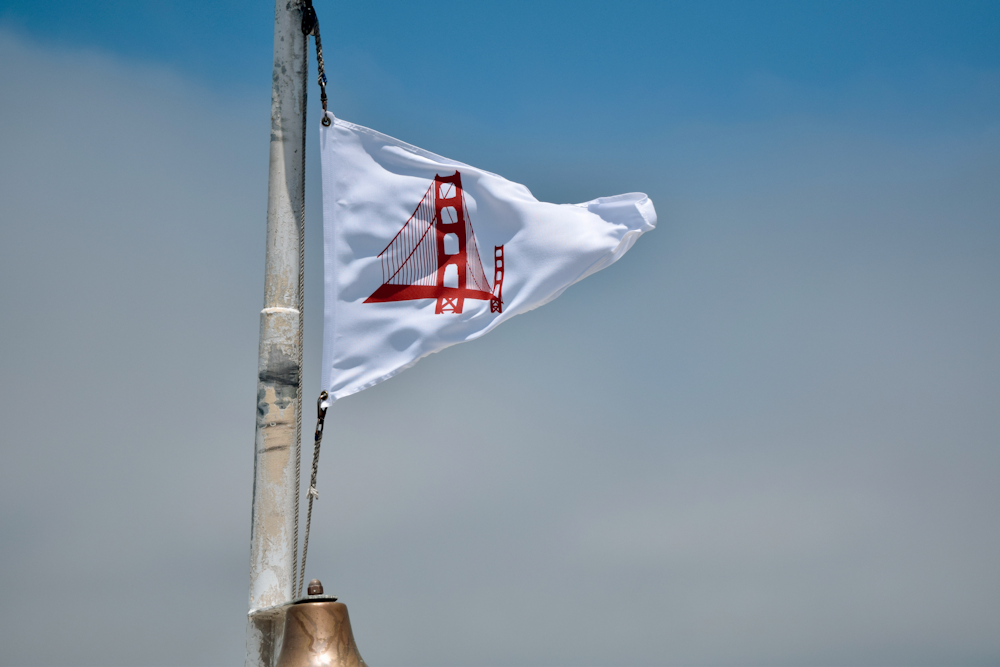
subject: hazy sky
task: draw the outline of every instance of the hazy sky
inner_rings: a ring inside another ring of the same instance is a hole
[[[337,3],[314,0],[322,25],[333,111],[339,116],[526,184],[541,201],[576,202],[626,191],[646,191],[656,203],[660,224],[615,265],[480,340],[443,351],[386,383],[337,403],[328,417],[308,573],[348,603],[359,648],[372,667],[580,667],[682,665],[998,665],[1000,654],[1000,3],[953,3]],[[272,21],[269,2],[1,2],[0,7],[0,395],[4,420],[0,474],[0,661],[4,665],[158,666],[242,664],[247,600],[258,318],[262,303]],[[312,126],[308,150],[306,401],[319,390],[322,279],[318,143]],[[311,126],[318,122],[318,90],[312,86]]]

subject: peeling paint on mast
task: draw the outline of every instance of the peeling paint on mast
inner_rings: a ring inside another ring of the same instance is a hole
[[[299,422],[301,364],[299,329],[300,218],[302,207],[307,54],[305,36],[301,33],[302,0],[276,0],[267,222],[265,295],[260,324],[249,600],[249,612],[289,602],[293,598],[294,546],[293,534],[298,492],[296,486],[297,436]],[[276,655],[279,627],[265,615],[248,620],[246,666],[271,667]]]

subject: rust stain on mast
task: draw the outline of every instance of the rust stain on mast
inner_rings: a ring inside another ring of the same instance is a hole
[[[297,490],[295,483],[297,412],[299,406],[300,358],[299,322],[300,218],[302,207],[306,55],[305,38],[301,31],[302,0],[276,0],[266,243],[266,272],[263,309],[260,316],[260,329],[251,546],[248,635],[246,664],[256,667],[271,667],[279,629],[265,616],[254,618],[253,611],[289,602],[293,597],[294,547],[293,537]]]

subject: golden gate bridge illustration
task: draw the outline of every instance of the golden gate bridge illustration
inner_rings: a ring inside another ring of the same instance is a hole
[[[494,280],[491,286],[483,268],[474,232],[467,212],[460,171],[445,177],[437,175],[413,213],[399,232],[379,255],[384,282],[364,303],[376,303],[422,299],[437,299],[435,314],[462,313],[465,299],[490,300],[491,312],[502,313],[502,288],[504,272],[503,245],[494,247]]]

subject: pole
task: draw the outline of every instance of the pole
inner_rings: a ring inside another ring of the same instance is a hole
[[[254,616],[253,612],[292,601],[297,549],[298,469],[300,455],[298,437],[301,419],[301,329],[304,166],[307,57],[306,38],[302,33],[302,0],[276,0],[266,243],[266,277],[260,329],[249,596],[246,667],[272,667],[281,630],[267,614]]]

